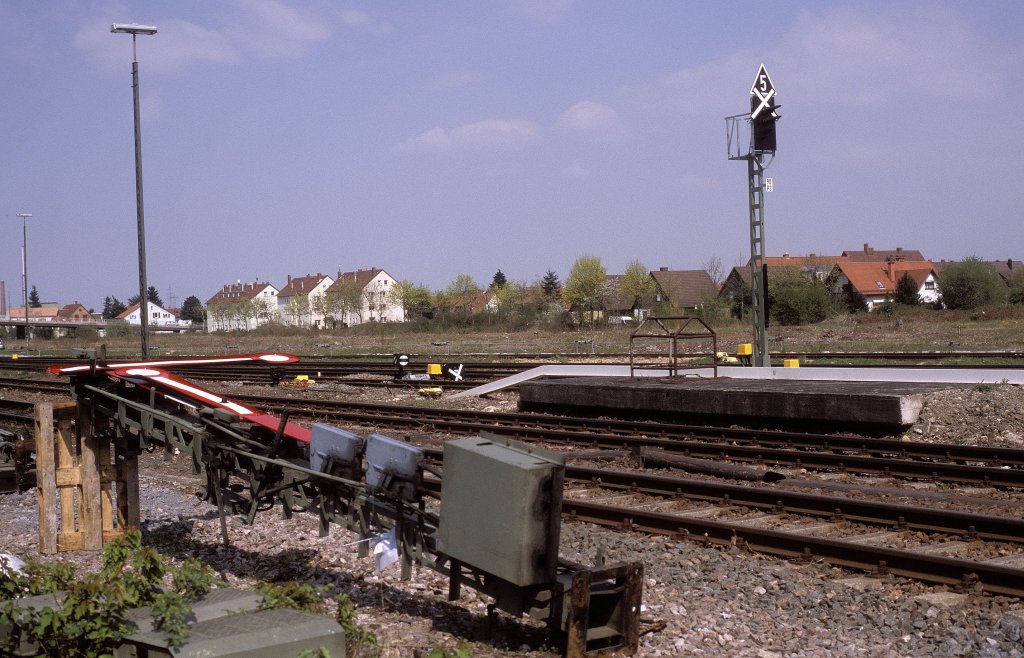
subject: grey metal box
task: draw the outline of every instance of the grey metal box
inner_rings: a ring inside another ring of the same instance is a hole
[[[194,624],[188,636],[180,647],[169,649],[166,636],[159,632],[138,633],[129,636],[115,652],[115,658],[275,658],[298,655],[303,649],[325,648],[333,658],[345,656],[345,637],[343,628],[334,620],[326,616],[289,609],[275,609],[242,614],[230,615]]]
[[[62,591],[60,592],[23,597],[13,600],[16,607],[25,610],[32,608],[36,610],[51,609],[57,609],[63,606],[67,593]],[[26,657],[39,655],[39,650],[36,644],[23,638],[16,647],[13,647],[9,655],[13,657]],[[11,626],[6,624],[0,624],[0,646],[7,642],[13,630]],[[8,603],[8,600],[0,601],[0,605]]]
[[[255,591],[249,591],[232,588],[215,588],[190,605],[192,613],[187,620],[188,624],[193,624],[228,615],[248,611],[257,611],[263,603],[263,596]],[[126,615],[126,619],[137,627],[137,632],[148,632],[153,630],[153,622],[150,606],[129,611]]]
[[[518,586],[525,586],[554,582],[557,566],[564,464],[551,456],[514,448],[487,438],[476,437],[451,441],[445,444],[439,536],[439,550],[454,559],[499,577]]]
[[[310,468],[322,473],[329,458],[349,477],[353,473],[359,473],[365,440],[359,435],[327,424],[317,423],[312,426],[310,446]]]
[[[365,482],[373,489],[379,490],[407,501],[413,501],[417,499],[422,477],[421,468],[424,453],[422,449],[401,441],[379,434],[371,434],[367,439],[365,458]]]

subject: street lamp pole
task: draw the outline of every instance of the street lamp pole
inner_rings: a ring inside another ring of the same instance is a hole
[[[132,35],[132,69],[135,155],[137,207],[137,223],[139,262],[139,308],[141,328],[141,355],[143,359],[149,359],[148,331],[149,319],[148,309],[145,244],[142,162],[140,113],[138,69],[136,53],[136,39],[138,34],[155,35],[158,29],[154,26],[115,23],[111,25],[111,33],[126,33]]]
[[[28,289],[27,266],[27,218],[34,216],[30,213],[18,213],[17,217],[22,218],[23,222],[23,247],[22,251],[23,279],[23,294],[25,321],[26,352],[30,347],[29,316],[28,305]]]

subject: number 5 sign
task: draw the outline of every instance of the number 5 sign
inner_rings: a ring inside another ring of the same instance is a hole
[[[770,112],[773,108],[772,98],[775,94],[775,90],[772,82],[766,70],[765,66],[761,64],[757,75],[751,88],[750,93],[758,98],[759,103],[754,109],[751,114],[751,120],[756,119],[763,109]]]

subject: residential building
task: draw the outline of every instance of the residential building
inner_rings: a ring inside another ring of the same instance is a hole
[[[886,262],[890,260],[914,262],[925,262],[926,260],[919,250],[906,250],[901,247],[897,247],[893,250],[877,250],[873,248],[866,242],[861,251],[844,251],[841,256],[848,260],[856,262]]]
[[[940,297],[936,268],[929,260],[908,261],[891,259],[886,262],[858,261],[845,261],[836,265],[835,282],[832,287],[831,292],[837,295],[855,293],[862,295],[869,311],[891,299],[895,293],[899,281],[905,275],[909,275],[917,286],[919,299],[924,303],[936,303]]]
[[[333,318],[335,322],[348,326],[359,324],[365,322],[405,322],[404,310],[401,305],[393,301],[391,292],[397,281],[383,269],[371,268],[338,273],[336,282],[327,290],[327,315]]]
[[[982,263],[994,272],[1005,284],[1009,285],[1009,279],[1015,274],[1024,270],[1024,262],[1018,260],[1008,259],[1007,260],[987,261],[982,261]],[[941,260],[934,263],[936,269],[940,277],[945,269],[952,265],[958,264],[962,261],[951,261]]]
[[[152,302],[147,302],[147,309],[149,314],[148,323],[148,327],[172,327],[179,328],[192,326],[189,321],[181,320],[172,312]],[[141,325],[140,305],[136,303],[126,308],[127,309],[116,317],[117,320],[122,320],[133,325]]]
[[[804,256],[794,256],[784,253],[781,257],[768,256],[764,258],[764,263],[767,267],[769,280],[773,270],[779,271],[783,269],[791,268],[798,269],[803,276],[820,281],[825,281],[834,268],[836,264],[849,259],[845,256],[831,256],[811,254]],[[723,298],[734,299],[750,289],[751,282],[751,271],[749,262],[745,265],[732,268],[719,292],[719,296]]]
[[[706,297],[718,295],[718,287],[705,270],[670,270],[666,266],[650,273],[656,284],[655,303],[667,305],[680,311],[699,309],[703,304]]]
[[[282,322],[292,326],[320,328],[325,327],[325,306],[326,292],[335,282],[330,276],[319,274],[294,277],[288,275],[287,284],[277,293],[277,310]]]
[[[221,330],[251,330],[279,318],[278,298],[279,292],[277,288],[269,283],[263,282],[243,283],[239,281],[235,284],[227,284],[206,302],[207,331],[211,332]]]

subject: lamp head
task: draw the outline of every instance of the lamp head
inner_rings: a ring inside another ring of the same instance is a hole
[[[154,26],[143,25],[127,23],[115,23],[111,25],[111,33],[127,33],[135,35],[138,34],[152,35],[157,33],[157,28]]]

